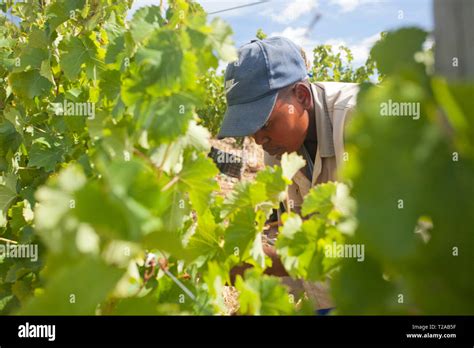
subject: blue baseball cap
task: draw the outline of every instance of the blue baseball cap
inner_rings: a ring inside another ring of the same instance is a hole
[[[290,40],[283,37],[272,37],[261,40],[253,40],[239,48],[238,53],[239,59],[235,62],[228,64],[225,74],[225,92],[228,106],[217,139],[228,137],[240,137],[254,134],[265,125],[274,107],[279,90],[307,77],[307,69],[299,47]]]

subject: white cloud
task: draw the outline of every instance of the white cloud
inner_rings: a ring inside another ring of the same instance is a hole
[[[379,3],[383,1],[384,0],[331,0],[330,4],[339,6],[342,12],[349,12],[353,11],[358,7],[364,4],[370,4]]]
[[[292,22],[298,19],[303,15],[308,13],[319,6],[319,0],[293,0],[286,4],[285,8],[279,8],[274,5],[270,7],[263,11],[263,15],[268,16],[273,20],[279,23],[287,24]]]
[[[305,27],[294,27],[290,26],[285,28],[282,32],[275,32],[270,34],[269,36],[282,36],[287,38],[291,40],[298,45],[304,47],[314,45],[316,44],[315,41],[306,36],[307,28]]]
[[[374,44],[380,37],[380,32],[375,34],[367,37],[357,41],[348,41],[343,39],[337,38],[327,40],[324,44],[333,45],[335,50],[341,45],[348,47],[351,51],[353,55],[354,60],[353,61],[354,66],[359,66],[364,64],[370,52],[370,50]]]
[[[282,36],[288,38],[304,49],[308,57],[312,60],[312,51],[315,46],[322,44],[333,45],[333,50],[337,52],[340,45],[344,45],[350,49],[354,57],[353,64],[356,67],[360,66],[364,64],[374,43],[380,38],[380,32],[364,38],[360,40],[348,40],[340,38],[334,38],[323,41],[314,40],[310,37],[306,36],[306,27],[293,27],[289,26],[281,32],[275,32],[270,34],[270,36]]]

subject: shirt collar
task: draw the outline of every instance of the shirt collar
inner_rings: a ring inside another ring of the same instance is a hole
[[[331,157],[335,156],[335,152],[333,140],[333,131],[332,122],[324,100],[325,93],[322,87],[318,86],[315,84],[311,83],[312,94],[313,96],[314,114],[316,122],[317,151],[319,151],[320,157]]]

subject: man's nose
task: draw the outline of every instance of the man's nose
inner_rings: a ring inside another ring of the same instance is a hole
[[[262,133],[264,132],[258,131],[253,136],[253,137],[255,141],[258,145],[263,145],[269,141],[269,138]]]

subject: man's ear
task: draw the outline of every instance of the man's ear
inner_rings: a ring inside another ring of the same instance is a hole
[[[312,96],[310,88],[311,87],[302,82],[298,82],[294,87],[294,93],[295,97],[300,104],[306,109],[310,109],[311,108],[312,100]]]

